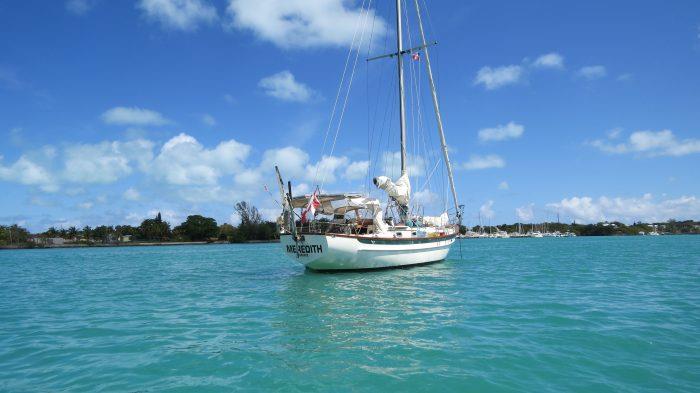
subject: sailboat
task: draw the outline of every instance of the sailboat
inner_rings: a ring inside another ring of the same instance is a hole
[[[438,262],[445,259],[459,232],[463,207],[459,205],[442,122],[428,48],[436,43],[426,42],[418,1],[415,0],[417,20],[420,31],[421,44],[408,50],[404,48],[402,28],[402,0],[396,0],[396,52],[368,59],[372,60],[389,58],[397,60],[396,72],[399,106],[400,141],[400,175],[396,180],[384,175],[372,178],[373,185],[384,193],[385,203],[367,193],[326,193],[319,187],[310,195],[293,196],[291,181],[285,183],[282,176],[285,168],[276,166],[282,213],[278,220],[281,247],[285,255],[302,264],[308,269],[324,271],[377,269],[409,266]],[[452,215],[446,210],[438,216],[428,216],[410,208],[412,184],[409,177],[407,147],[404,84],[404,59],[416,61],[419,57],[424,58],[428,77],[442,156],[441,161],[447,174],[453,204]]]

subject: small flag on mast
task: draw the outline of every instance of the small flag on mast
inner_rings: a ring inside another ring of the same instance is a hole
[[[412,60],[417,61],[421,60],[420,59],[420,54],[418,53],[413,53],[412,56]]]

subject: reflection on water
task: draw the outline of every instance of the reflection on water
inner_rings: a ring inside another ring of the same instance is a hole
[[[329,351],[362,352],[362,356],[353,358],[359,361],[355,366],[373,368],[366,360],[392,351],[396,356],[387,358],[403,367],[411,367],[410,350],[422,348],[438,350],[447,344],[435,331],[457,324],[456,316],[465,312],[456,312],[455,308],[462,307],[455,299],[461,297],[454,281],[454,267],[457,262],[447,261],[442,263],[410,268],[366,272],[327,274],[304,271],[288,278],[280,294],[281,298],[278,323],[286,350],[299,356],[289,356],[302,363],[295,366],[303,369],[312,365],[316,355],[323,356]],[[384,373],[393,368],[382,368],[373,371]],[[350,358],[342,358],[335,361],[344,362]]]

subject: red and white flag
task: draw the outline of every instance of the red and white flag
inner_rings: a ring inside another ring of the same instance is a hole
[[[309,200],[306,206],[302,212],[301,219],[302,224],[310,220],[308,215],[310,214],[313,219],[317,208],[321,206],[320,202],[317,195],[317,191],[314,191]]]
[[[412,54],[412,58],[415,62],[416,61],[420,60],[420,54],[418,53],[414,53]]]

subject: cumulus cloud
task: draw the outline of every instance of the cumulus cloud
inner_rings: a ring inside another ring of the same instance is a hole
[[[349,180],[354,180],[363,179],[367,175],[369,167],[369,161],[357,161],[351,163],[346,167],[344,177]]]
[[[592,66],[587,66],[580,68],[577,72],[577,76],[590,80],[599,79],[604,77],[607,75],[607,71],[605,67],[601,65],[596,65]]]
[[[497,155],[471,155],[469,161],[462,163],[458,168],[469,170],[477,170],[493,168],[500,168],[504,167],[506,163],[504,159]]]
[[[297,147],[289,146],[284,148],[270,149],[265,151],[260,166],[261,170],[266,171],[270,171],[274,170],[274,166],[279,166],[283,176],[287,177],[298,178],[303,177],[306,172],[306,166],[309,160],[309,155],[305,152]]]
[[[382,37],[387,29],[386,21],[376,16],[374,10],[363,12],[355,6],[355,2],[340,0],[229,0],[227,11],[232,27],[252,32],[259,38],[286,49],[293,48],[306,48],[330,46],[334,47],[351,45],[354,36],[357,43],[362,36],[367,41],[373,28],[373,37]],[[355,34],[360,27],[365,28]]]
[[[530,222],[534,219],[533,204],[528,204],[530,205],[523,206],[516,208],[516,215],[518,218],[520,222]]]
[[[440,199],[438,195],[429,189],[425,189],[414,193],[411,198],[411,202],[415,205],[430,205],[435,203],[439,201]]]
[[[483,67],[478,71],[474,81],[474,85],[483,85],[488,90],[492,90],[512,84],[518,83],[523,75],[523,70],[521,66],[517,65],[510,65],[508,66],[504,66],[492,68],[487,66]]]
[[[145,165],[151,160],[152,156],[153,143],[146,140],[140,139],[126,142],[104,142],[96,144],[87,144],[68,146],[64,152],[64,163],[63,178],[68,181],[78,183],[110,183],[132,173],[132,163],[136,162]]]
[[[221,142],[214,149],[206,149],[192,136],[182,133],[165,143],[151,164],[148,171],[156,178],[173,185],[211,185],[216,184],[219,178],[224,175],[232,175],[237,171],[243,168],[243,164],[251,150],[250,146],[231,140]]]
[[[310,100],[314,92],[306,85],[297,81],[293,74],[289,71],[286,70],[264,78],[259,81],[258,86],[263,89],[266,95],[285,101],[296,102],[306,102]]]
[[[509,186],[508,182],[504,181],[503,181],[499,184],[498,188],[501,190],[509,190]]]
[[[493,218],[495,213],[494,212],[493,208],[494,202],[491,200],[487,201],[487,202],[480,206],[479,211],[482,218],[484,218],[488,219]]]
[[[592,223],[604,221],[619,221],[628,223],[641,220],[647,222],[659,222],[671,219],[696,219],[700,214],[700,200],[695,196],[683,196],[676,198],[657,199],[652,194],[646,194],[641,197],[634,197],[630,198],[602,196],[596,199],[587,196],[566,198],[556,203],[547,204],[550,208],[555,209],[562,214],[582,223]]]
[[[140,0],[137,4],[137,8],[141,10],[145,17],[158,23],[164,28],[174,30],[189,31],[196,30],[202,24],[210,24],[216,21],[218,18],[216,9],[206,1],[198,0]]]
[[[598,139],[588,143],[590,145],[604,152],[614,154],[627,154],[631,153],[649,157],[660,156],[682,156],[700,152],[700,139],[692,138],[682,139],[678,139],[671,130],[653,131],[638,131],[631,134],[625,142],[619,143],[615,143],[611,140],[616,138],[620,135],[620,131],[615,130],[614,137],[606,139]]]
[[[152,126],[157,126],[172,123],[158,112],[152,110],[135,107],[116,107],[108,110],[103,113],[102,116],[103,121],[108,124],[121,125]]]
[[[66,10],[76,15],[83,15],[87,13],[94,5],[94,0],[68,0],[65,4]]]
[[[524,132],[524,126],[511,121],[505,125],[499,125],[493,128],[486,128],[479,130],[478,135],[479,139],[484,142],[489,141],[502,141],[510,139],[515,139],[521,137]]]
[[[350,160],[346,157],[329,156],[325,155],[315,164],[308,164],[306,168],[307,175],[307,179],[313,180],[317,183],[332,183],[336,181],[336,172],[339,168],[343,168],[347,166]]]
[[[203,114],[201,118],[202,122],[203,123],[208,126],[212,127],[218,124],[216,120],[212,115],[208,114]]]
[[[554,52],[539,56],[533,63],[532,66],[536,68],[543,68],[564,69],[564,57],[557,53]]]
[[[0,180],[17,182],[25,185],[36,186],[46,192],[54,192],[58,190],[57,179],[52,175],[48,169],[23,154],[20,158],[11,165],[5,166],[0,162]],[[0,160],[3,158],[0,155]]]
[[[134,188],[128,188],[123,194],[124,199],[131,201],[135,201],[140,199],[140,193]]]

